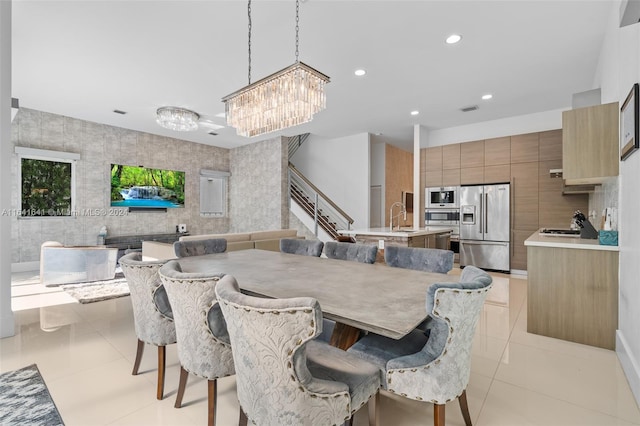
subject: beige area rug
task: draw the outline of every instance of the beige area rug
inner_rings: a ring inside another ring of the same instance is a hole
[[[128,284],[126,278],[122,277],[117,277],[111,280],[99,281],[75,284],[64,284],[59,286],[68,294],[79,302],[83,304],[96,302],[111,299],[127,296],[130,294]]]

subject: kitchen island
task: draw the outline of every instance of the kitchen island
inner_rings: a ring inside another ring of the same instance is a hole
[[[613,350],[615,346],[615,337],[618,321],[618,266],[619,246],[600,245],[597,239],[592,240],[573,237],[540,235],[538,230],[524,242],[527,249],[528,281],[527,312],[527,332]]]
[[[449,249],[449,240],[453,229],[440,227],[428,227],[416,229],[409,227],[401,227],[399,230],[395,228],[391,231],[389,227],[383,228],[372,228],[349,230],[343,230],[337,231],[341,234],[355,238],[356,242],[371,243],[377,244],[379,249],[384,249],[384,245],[388,243],[393,244],[411,247],[419,247]]]

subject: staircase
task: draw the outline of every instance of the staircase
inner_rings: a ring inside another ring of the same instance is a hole
[[[336,230],[343,229],[349,229],[354,220],[348,215],[316,187],[289,162],[289,179],[290,197],[314,220],[314,234],[318,236],[318,228],[321,228],[335,240],[339,239],[340,235]]]
[[[288,143],[288,157],[290,160],[300,146],[304,143],[309,136],[310,135],[309,133],[305,133],[296,136],[290,137]]]

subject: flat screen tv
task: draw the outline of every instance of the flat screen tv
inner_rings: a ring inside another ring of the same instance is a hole
[[[157,208],[179,208],[184,207],[185,197],[185,172],[169,170],[148,168],[140,166],[132,166],[117,164],[111,164],[111,193],[110,198],[112,207]]]

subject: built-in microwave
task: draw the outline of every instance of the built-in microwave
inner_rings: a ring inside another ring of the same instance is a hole
[[[432,187],[430,188],[426,188],[425,192],[426,208],[457,208],[459,205],[458,196],[459,198],[459,187]]]

